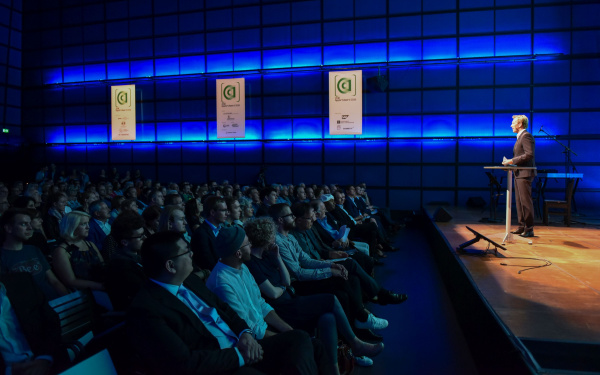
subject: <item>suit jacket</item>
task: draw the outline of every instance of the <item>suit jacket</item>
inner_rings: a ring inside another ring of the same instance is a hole
[[[193,259],[195,264],[201,268],[204,269],[212,270],[218,261],[219,257],[216,251],[215,243],[216,239],[212,229],[205,220],[194,232],[191,241],[191,249],[193,252]]]
[[[97,222],[92,218],[90,218],[89,223],[89,233],[87,238],[90,242],[94,243],[100,252],[102,253],[103,247],[103,241],[107,236]]]
[[[535,167],[535,140],[531,133],[524,131],[519,137],[516,142],[513,149],[513,163],[522,167]],[[515,178],[520,178],[533,177],[537,175],[537,170],[514,170]]]
[[[148,279],[145,274],[141,265],[137,263],[134,259],[122,256],[117,252],[112,260],[108,264],[105,270],[105,287],[115,311],[125,311],[129,306],[136,295]]]
[[[43,293],[37,286],[29,273],[14,273],[2,275],[1,281],[5,286],[9,300],[21,325],[22,330],[29,345],[35,356],[46,355],[51,355],[57,364],[65,361],[66,353],[62,348],[60,321],[54,310],[49,306]],[[5,365],[1,355],[0,358],[0,373],[4,373]]]
[[[211,374],[234,370],[239,367],[238,356],[234,348],[221,349],[217,340],[191,310],[175,296],[154,282],[148,281],[142,288],[134,299],[127,313],[128,334],[132,341],[132,346],[148,368],[159,374]],[[239,336],[248,326],[230,307],[209,290],[197,276],[191,274],[184,283],[185,286],[209,305],[215,308],[222,320],[226,322],[235,334]]]

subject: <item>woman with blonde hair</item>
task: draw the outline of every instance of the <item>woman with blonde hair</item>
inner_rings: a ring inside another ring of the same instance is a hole
[[[64,216],[60,223],[60,236],[63,240],[53,251],[53,267],[57,276],[67,288],[78,289],[82,289],[89,288],[95,290],[105,290],[102,281],[102,273],[103,259],[96,245],[88,241],[90,215],[84,212],[78,211],[72,211]]]

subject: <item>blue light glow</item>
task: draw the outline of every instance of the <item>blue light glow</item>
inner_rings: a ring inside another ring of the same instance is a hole
[[[556,54],[554,53],[570,54],[571,47],[570,34],[569,32],[557,32],[555,33],[536,33],[534,36],[534,53],[537,54]]]
[[[106,125],[88,125],[86,130],[87,134],[87,142],[107,142],[108,138],[107,127]]]
[[[513,35],[499,35],[495,36],[496,44],[495,56],[503,56],[524,55],[528,55],[532,53],[531,38],[531,34],[515,34]]]
[[[191,122],[182,122],[181,126],[182,128],[182,139],[185,141],[191,141],[196,140],[203,141],[207,139],[207,125],[205,121],[195,121]]]
[[[65,126],[65,141],[68,143],[84,143],[87,141],[86,136],[86,127],[82,125],[77,125],[73,126]]]
[[[51,126],[49,127],[45,127],[44,129],[45,135],[45,139],[46,143],[64,143],[65,141],[65,134],[64,127],[60,126]]]
[[[181,74],[196,74],[205,72],[205,61],[204,56],[185,56],[180,58],[180,70]]]
[[[267,50],[263,51],[263,69],[268,69],[287,68],[291,67],[291,53],[290,49],[281,49],[279,50]]]
[[[129,62],[120,62],[116,63],[108,63],[107,65],[108,75],[108,79],[112,79],[129,78],[130,74],[129,73]]]
[[[49,69],[44,69],[43,74],[43,78],[44,84],[61,83],[63,82],[62,72],[62,68],[51,68]]]
[[[409,41],[389,42],[389,61],[408,61],[421,60],[422,55],[421,46],[421,41],[417,40]]]
[[[154,71],[153,60],[141,60],[139,61],[131,61],[131,77],[149,77],[154,76]]]
[[[457,43],[456,38],[446,38],[442,39],[423,40],[423,60],[438,59],[452,59],[457,57]]]
[[[106,69],[105,64],[95,64],[91,65],[86,65],[85,68],[85,80],[87,81],[100,80],[105,80],[106,78]]]
[[[355,62],[358,63],[381,62],[387,61],[387,43],[369,43],[367,44],[356,44],[355,49]]]
[[[249,52],[240,52],[234,54],[234,70],[238,71],[243,70],[256,70],[261,68],[261,55],[260,51],[253,51]]]
[[[323,128],[323,120],[320,118],[305,118],[301,119],[293,119],[293,139],[318,139],[322,138]]]
[[[323,60],[325,65],[350,64],[354,63],[354,45],[339,45],[335,46],[323,46],[324,56]]]
[[[456,117],[453,115],[424,115],[423,118],[423,137],[452,137],[457,135],[457,130]]]
[[[155,76],[167,76],[178,75],[180,74],[179,65],[179,58],[166,58],[162,59],[155,59]]]
[[[69,67],[65,67],[64,70],[64,81],[65,83],[72,82],[80,82],[85,81],[84,74],[84,67],[82,66],[71,66]],[[47,83],[49,82],[44,82]]]
[[[292,51],[292,66],[295,67],[313,66],[317,66],[321,65],[321,47],[308,47],[306,48],[294,48]]]
[[[264,139],[292,139],[292,123],[290,119],[278,119],[276,120],[264,120]]]
[[[222,54],[206,55],[207,63],[207,72],[216,72],[233,71],[233,57],[231,53],[226,53]]]
[[[463,114],[459,116],[458,135],[462,137],[481,136],[493,136],[493,116],[490,114]]]
[[[468,58],[490,56],[494,56],[494,36],[482,36],[478,37],[460,37],[460,58]]]

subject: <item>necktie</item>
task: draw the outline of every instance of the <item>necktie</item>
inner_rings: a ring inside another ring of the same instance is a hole
[[[211,333],[215,334],[215,327],[219,331],[230,344],[230,347],[234,346],[238,340],[235,334],[226,323],[221,318],[215,308],[211,307],[203,306],[191,295],[187,289],[179,288],[178,294],[183,298],[196,313],[200,319],[207,327]],[[215,335],[219,341],[221,345],[221,339],[216,335]]]

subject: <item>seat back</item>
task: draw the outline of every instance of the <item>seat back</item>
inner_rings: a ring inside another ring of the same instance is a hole
[[[88,375],[92,374],[97,375],[118,375],[108,350],[106,349],[92,356],[61,373],[60,375]]]
[[[94,302],[89,290],[74,292],[62,297],[49,301],[49,305],[55,310],[59,317],[61,325],[61,335],[64,342],[75,341],[90,331],[92,332],[94,315]]]

